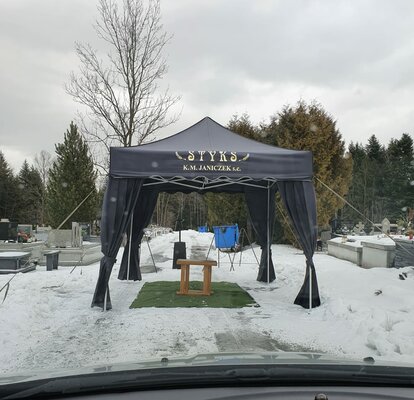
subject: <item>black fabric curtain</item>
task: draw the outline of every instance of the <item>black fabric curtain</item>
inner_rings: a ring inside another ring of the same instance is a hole
[[[313,261],[313,255],[315,250],[317,238],[317,228],[316,199],[313,184],[312,182],[292,181],[286,182],[278,182],[278,186],[280,194],[289,215],[293,223],[294,228],[305,255],[306,259],[306,273],[304,282],[294,302],[294,303],[306,308],[316,307],[320,305],[320,300],[318,287],[316,273]],[[312,302],[310,305],[310,289],[311,291]],[[311,289],[309,283],[310,273],[311,275]]]
[[[257,280],[263,282],[270,282],[274,281],[276,277],[272,260],[271,245],[271,239],[273,235],[273,224],[275,213],[275,202],[274,204],[276,185],[271,186],[273,187],[260,189],[259,188],[245,187],[245,196],[249,217],[258,239],[258,243],[261,248],[261,256],[258,277],[257,275]],[[268,273],[268,264],[267,260],[268,250],[269,252],[269,276]],[[268,239],[268,215],[269,217],[269,242]]]
[[[118,279],[123,280],[140,280],[142,279],[140,267],[140,262],[139,251],[142,238],[144,233],[144,229],[149,223],[156,205],[158,196],[158,191],[152,186],[150,190],[143,188],[140,193],[139,197],[136,204],[132,218],[132,239],[131,241],[130,234],[131,221],[129,224],[127,231],[128,241],[125,247],[118,276]],[[129,276],[127,278],[128,272],[128,260],[130,254]],[[130,242],[131,244],[131,250],[129,253]]]
[[[105,298],[106,293],[106,309],[112,308],[108,284],[110,276],[113,266],[116,261],[116,257],[122,241],[122,236],[126,229],[130,221],[131,215],[142,187],[143,179],[117,179],[110,177],[108,183],[103,202],[101,224],[101,250],[104,255],[100,263],[100,269],[97,283],[91,306],[96,306],[104,308]]]

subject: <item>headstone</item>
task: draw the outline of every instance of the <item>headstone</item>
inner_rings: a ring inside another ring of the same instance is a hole
[[[383,233],[388,234],[390,233],[390,221],[386,218],[384,218],[382,222],[382,228],[381,228]]]
[[[374,236],[376,234],[375,229],[374,225],[373,227],[372,225],[371,230],[369,234],[370,236]]]
[[[0,240],[8,241],[9,240],[16,241],[18,238],[17,228],[18,224],[15,222],[11,222],[7,219],[2,219],[0,222]]]
[[[0,221],[0,240],[8,240],[9,238],[9,222],[6,222]]]
[[[32,229],[33,231],[32,225],[24,224],[19,224],[17,228],[18,230],[18,232],[23,233],[29,236],[32,236]]]
[[[33,240],[33,236],[32,225],[24,224],[19,224],[17,227],[18,237],[18,241],[21,242],[30,242]]]
[[[322,231],[321,234],[320,238],[321,238],[322,243],[325,243],[332,238],[330,237],[332,236],[330,231]]]
[[[365,235],[365,234],[364,230],[365,226],[361,221],[353,228],[353,232],[357,235]]]
[[[83,222],[79,223],[81,231],[81,233],[83,241],[88,241],[90,240],[91,232],[91,224],[89,223],[81,223]]]
[[[51,230],[50,230],[48,234],[48,238],[47,242],[49,247],[55,247],[62,248],[71,247],[72,245],[72,230],[53,229]]]
[[[42,227],[38,226],[34,234],[37,240],[38,241],[42,241],[46,242],[48,239],[48,235],[51,229],[51,227],[50,226],[46,227]]]
[[[74,247],[81,247],[82,243],[82,239],[81,228],[80,224],[76,222],[72,222],[72,231],[71,246]]]

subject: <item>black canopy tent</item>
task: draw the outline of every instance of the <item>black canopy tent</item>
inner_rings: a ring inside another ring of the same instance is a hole
[[[290,150],[264,144],[241,136],[227,129],[207,116],[192,126],[170,137],[141,146],[111,148],[109,180],[103,202],[101,226],[102,258],[92,305],[108,309],[112,308],[108,282],[124,233],[128,235],[128,242],[124,252],[118,278],[140,280],[139,249],[144,229],[149,222],[155,206],[159,192],[223,192],[244,193],[249,214],[262,251],[258,277],[259,281],[270,282],[276,279],[271,254],[271,241],[273,225],[275,192],[279,191],[306,257],[306,273],[304,282],[294,303],[308,308],[320,306],[320,301],[313,257],[317,237],[316,202],[312,180],[313,170],[311,152]]]

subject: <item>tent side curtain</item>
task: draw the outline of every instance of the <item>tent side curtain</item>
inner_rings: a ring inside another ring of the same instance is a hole
[[[316,197],[312,182],[303,181],[301,182],[288,181],[286,182],[278,182],[278,186],[280,194],[294,227],[295,232],[304,252],[306,259],[306,273],[304,282],[294,302],[294,303],[306,308],[316,307],[320,305],[320,300],[315,268],[313,261],[313,256],[316,245],[317,235]],[[310,273],[311,275],[311,290],[309,283]],[[310,304],[310,293],[312,298],[312,304]]]
[[[124,250],[118,277],[121,280],[141,280],[140,262],[139,253],[141,241],[144,233],[144,228],[148,225],[150,221],[157,202],[158,194],[155,188],[145,189],[144,187],[140,192],[131,220],[127,229],[128,242]],[[132,221],[132,241],[130,237],[131,225]]]
[[[104,308],[106,302],[106,309],[112,309],[108,283],[113,266],[116,261],[116,257],[122,241],[122,237],[130,221],[131,216],[134,209],[144,181],[140,179],[117,179],[109,177],[108,184],[103,201],[101,225],[101,250],[104,255],[101,260],[99,274],[97,283],[91,306],[96,306]]]
[[[270,282],[274,281],[276,277],[272,260],[271,245],[271,239],[273,235],[273,224],[275,213],[274,201],[275,197],[275,185],[274,185],[268,189],[266,188],[260,189],[256,189],[249,187],[245,187],[245,198],[249,216],[251,222],[254,230],[258,238],[258,243],[261,248],[261,256],[258,276],[256,280],[263,282]],[[269,241],[267,231],[268,225],[268,216],[269,218]],[[269,272],[268,269],[268,251],[269,253]]]

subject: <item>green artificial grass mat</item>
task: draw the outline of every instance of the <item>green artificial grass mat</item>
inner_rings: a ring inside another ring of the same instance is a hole
[[[259,307],[252,297],[236,283],[222,282],[212,282],[212,289],[213,293],[209,296],[196,296],[178,295],[175,293],[179,290],[180,282],[170,281],[157,281],[144,284],[130,308],[156,307],[163,308],[190,307],[221,308]],[[202,290],[202,282],[193,280],[190,284],[190,290]]]

